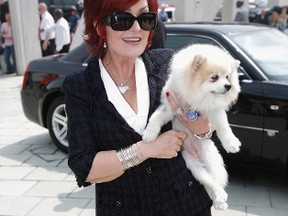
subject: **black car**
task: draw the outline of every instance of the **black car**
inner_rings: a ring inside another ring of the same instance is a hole
[[[67,133],[67,120],[65,112],[64,96],[61,89],[62,82],[66,74],[82,70],[86,67],[90,57],[87,51],[87,47],[83,44],[68,53],[69,54],[60,54],[46,57],[36,60],[30,62],[24,74],[21,95],[21,99],[24,112],[28,119],[44,127],[49,129],[49,132],[53,141],[62,151],[67,152],[68,148]]]
[[[237,162],[286,170],[288,157],[288,82],[288,36],[273,28],[262,26],[243,24],[201,23],[181,24],[172,23],[166,25],[167,34],[166,47],[176,51],[189,44],[201,43],[217,45],[227,50],[235,58],[241,60],[241,66],[239,70],[239,76],[241,84],[241,91],[238,101],[227,114],[234,133],[242,143],[241,153],[233,154],[226,154],[218,143],[219,148],[225,159]],[[65,75],[85,68],[89,59],[85,44],[80,46],[63,56],[53,56],[31,61],[24,76],[23,87],[21,93],[23,108],[27,118],[49,129],[52,139],[60,149],[67,151],[68,145],[66,134],[67,129],[64,98],[61,88],[61,84]]]

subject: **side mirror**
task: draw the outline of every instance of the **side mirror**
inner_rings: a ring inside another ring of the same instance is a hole
[[[247,80],[251,80],[251,79],[247,74],[243,67],[241,66],[240,65],[237,72],[238,72],[239,79],[240,81]]]

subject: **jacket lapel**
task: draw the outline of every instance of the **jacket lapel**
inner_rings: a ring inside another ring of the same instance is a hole
[[[112,114],[118,119],[124,122],[129,126],[123,118],[118,112],[114,106],[108,99],[105,89],[104,84],[101,78],[99,64],[97,59],[93,59],[89,65],[87,69],[88,74],[87,79],[88,84],[92,94],[93,102],[98,101]]]
[[[150,94],[150,103],[148,116],[147,120],[147,124],[150,117],[157,107],[159,102],[159,97],[160,99],[162,89],[160,85],[159,85],[161,77],[159,75],[160,73],[158,72],[159,68],[159,67],[156,63],[155,59],[152,58],[154,57],[148,53],[150,52],[146,52],[141,56],[144,62],[146,69],[148,78],[148,82]]]

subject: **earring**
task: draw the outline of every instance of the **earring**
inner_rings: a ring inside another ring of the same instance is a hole
[[[104,41],[103,46],[103,48],[107,48],[107,45]]]

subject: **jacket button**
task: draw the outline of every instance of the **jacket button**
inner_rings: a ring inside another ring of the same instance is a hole
[[[121,207],[121,202],[120,201],[116,201],[115,206],[117,207]]]
[[[150,174],[152,173],[152,169],[150,165],[149,167],[146,168],[146,172]]]
[[[189,181],[188,183],[189,187],[192,187],[193,185],[193,181]]]

